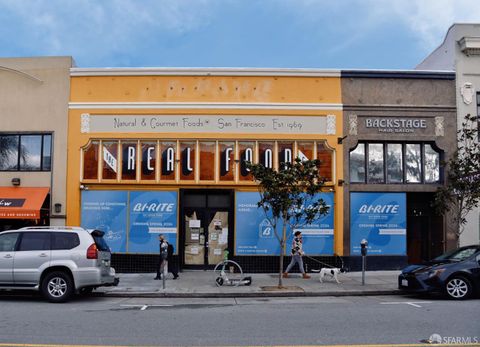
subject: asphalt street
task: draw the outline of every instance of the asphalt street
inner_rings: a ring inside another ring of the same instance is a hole
[[[0,295],[0,347],[17,344],[105,345],[138,346],[222,346],[372,344],[416,344],[437,333],[446,342],[459,342],[448,338],[461,338],[464,344],[478,342],[480,347],[480,321],[478,317],[480,299],[458,302],[431,297],[382,296],[362,297],[244,298],[195,298],[129,298],[79,297],[66,304],[49,304],[40,297]]]

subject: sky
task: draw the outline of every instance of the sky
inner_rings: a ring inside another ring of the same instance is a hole
[[[480,23],[480,0],[0,0],[0,57],[63,56],[73,56],[77,67],[232,67],[277,68],[363,69],[412,69],[441,44],[452,23]]]

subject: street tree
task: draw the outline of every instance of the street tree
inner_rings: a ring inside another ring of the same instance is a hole
[[[447,171],[447,180],[446,185],[438,189],[435,195],[434,206],[439,214],[444,214],[449,213],[449,229],[454,232],[457,238],[457,247],[459,243],[460,236],[463,232],[467,221],[466,217],[471,210],[479,206],[480,198],[480,146],[479,142],[480,132],[477,117],[467,114],[457,135],[458,141],[458,147],[449,160],[445,163]]]
[[[326,180],[319,175],[320,160],[302,160],[298,158],[292,163],[281,163],[279,171],[268,168],[261,164],[254,164],[248,163],[247,166],[258,185],[260,196],[258,207],[263,209],[264,213],[272,228],[275,236],[279,243],[280,247],[279,272],[278,276],[279,280],[278,285],[279,289],[283,286],[282,278],[284,259],[288,228],[292,231],[301,226],[310,224],[317,219],[328,213],[329,208],[323,199],[318,196]],[[281,231],[278,230],[281,225]]]

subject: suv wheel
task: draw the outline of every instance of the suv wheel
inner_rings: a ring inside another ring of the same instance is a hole
[[[460,276],[454,276],[448,280],[445,286],[445,291],[448,296],[453,299],[457,300],[461,300],[466,299],[471,296],[472,292],[472,286],[470,282],[467,278]]]
[[[67,301],[71,296],[73,292],[73,282],[70,276],[64,272],[52,272],[45,277],[42,282],[41,289],[42,293],[48,301],[55,303],[59,303]]]

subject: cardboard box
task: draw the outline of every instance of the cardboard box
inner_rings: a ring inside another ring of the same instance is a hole
[[[197,244],[198,245],[186,245],[185,250],[185,264],[192,265],[203,265],[204,263],[204,247]]]

